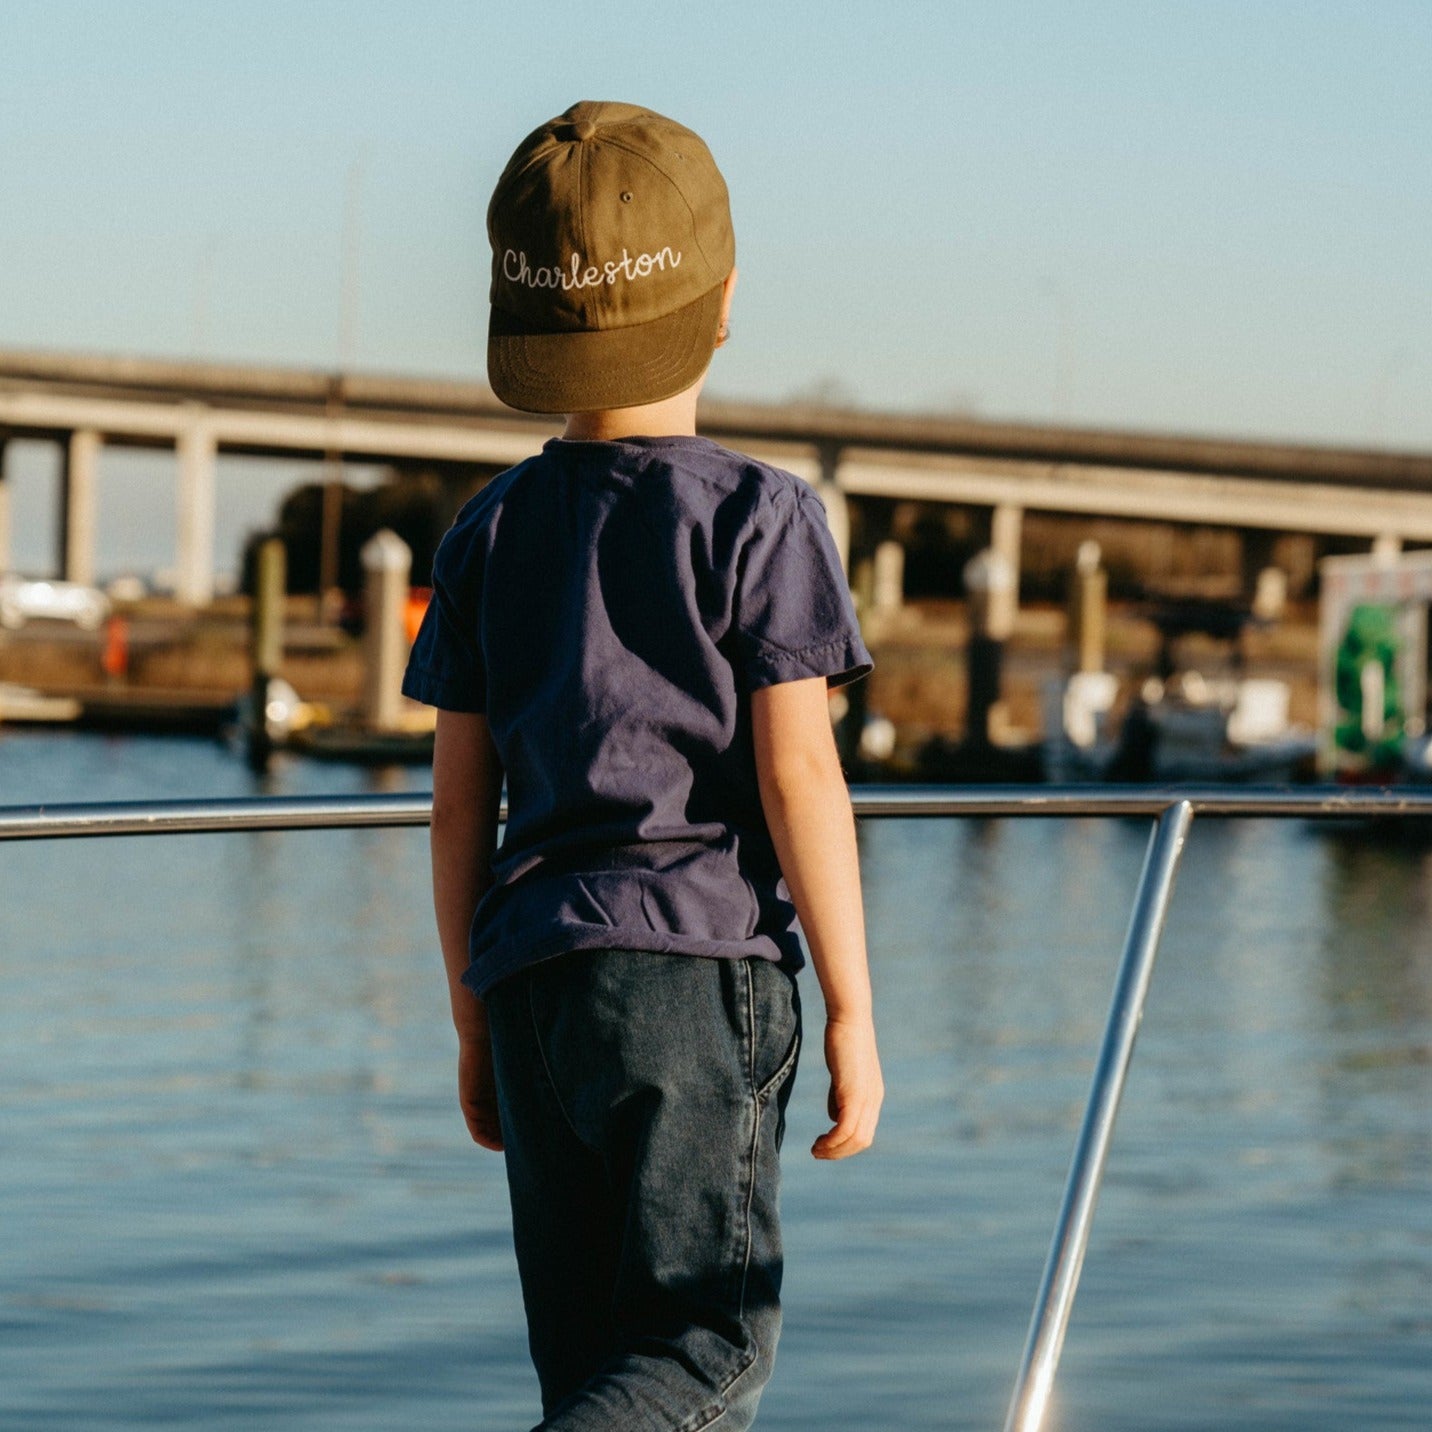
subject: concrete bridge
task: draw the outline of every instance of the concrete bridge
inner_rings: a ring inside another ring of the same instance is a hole
[[[708,402],[700,410],[704,433],[780,464],[818,485],[840,536],[846,497],[959,504],[990,509],[992,541],[1018,568],[1022,514],[1029,510],[1366,539],[1393,550],[1404,541],[1432,542],[1432,454],[1368,451],[853,412],[829,409]],[[476,476],[527,456],[557,428],[553,420],[514,414],[480,384],[282,369],[0,350],[0,570],[9,560],[3,453],[8,438],[51,440],[62,447],[58,568],[71,581],[94,580],[97,467],[105,444],[172,449],[176,454],[178,596],[201,605],[213,595],[216,455],[221,452],[381,464],[396,471],[431,470],[465,491]]]

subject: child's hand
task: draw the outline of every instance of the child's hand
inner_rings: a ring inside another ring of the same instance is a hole
[[[811,1154],[820,1159],[842,1159],[867,1149],[873,1140],[884,1093],[873,1021],[869,1017],[854,1020],[828,1019],[825,1030],[825,1057],[831,1080],[827,1111],[836,1124],[814,1142]]]
[[[483,1147],[495,1151],[501,1151],[503,1147],[492,1062],[491,1045],[485,1032],[460,1039],[458,1074],[459,1099],[468,1130],[473,1140]]]

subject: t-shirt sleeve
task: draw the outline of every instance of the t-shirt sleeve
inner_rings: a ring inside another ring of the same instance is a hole
[[[861,636],[849,586],[819,497],[798,479],[794,490],[784,488],[763,504],[745,553],[738,581],[736,616],[740,668],[747,690],[815,676],[825,676],[831,688],[869,674],[874,664]]]
[[[411,651],[402,684],[403,694],[422,703],[450,711],[481,713],[486,712],[486,672],[479,641],[479,587],[471,543],[459,540],[455,530],[446,534],[433,559],[432,596]]]

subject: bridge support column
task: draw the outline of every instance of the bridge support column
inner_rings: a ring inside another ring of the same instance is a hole
[[[0,574],[9,569],[11,540],[9,496],[10,491],[7,479],[6,458],[8,443],[5,438],[0,437]]]
[[[212,600],[214,587],[216,443],[212,433],[197,417],[180,433],[177,444],[178,474],[177,501],[177,598],[186,605],[203,606]]]
[[[896,540],[888,539],[875,546],[872,563],[872,585],[871,602],[874,610],[883,614],[896,614],[904,605],[904,580],[905,548]]]
[[[844,569],[849,573],[850,549],[850,518],[846,496],[838,482],[839,449],[830,445],[822,445],[819,453],[821,478],[816,490],[825,509],[827,521]]]
[[[999,592],[996,599],[997,609],[992,615],[993,624],[1008,632],[1012,627],[1018,611],[1018,591],[1021,567],[1022,521],[1023,509],[1015,504],[998,504],[992,511],[990,546],[1007,564],[1013,579],[1007,587]]]
[[[100,433],[93,429],[79,429],[70,434],[64,453],[61,480],[61,506],[59,540],[59,575],[65,580],[86,585],[93,585],[95,573],[98,462],[102,443]]]

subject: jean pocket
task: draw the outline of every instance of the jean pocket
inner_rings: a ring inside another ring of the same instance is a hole
[[[793,976],[766,961],[754,956],[745,962],[752,1026],[752,1089],[758,1101],[765,1101],[789,1078],[797,1063],[801,1041],[801,1022],[799,997]]]
[[[793,1072],[797,1064],[802,1040],[801,1030],[798,1021],[787,1053],[781,1063],[773,1074],[756,1091],[757,1102],[763,1103],[776,1093]]]

